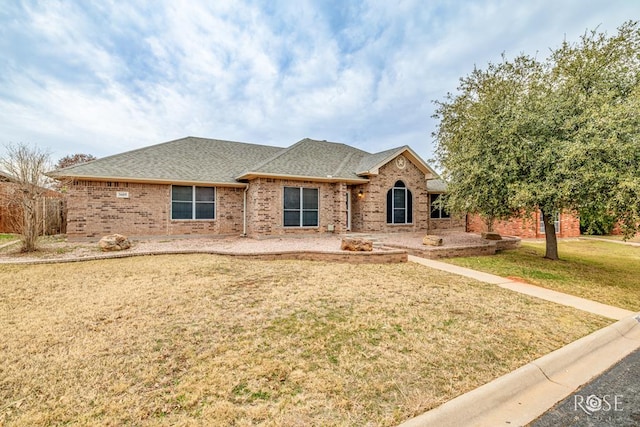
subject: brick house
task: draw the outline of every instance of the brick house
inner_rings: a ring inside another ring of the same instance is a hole
[[[523,238],[545,238],[545,233],[544,222],[542,221],[540,212],[537,212],[529,216],[525,216],[504,221],[497,221],[494,225],[494,231],[502,235],[511,236],[517,236]],[[566,212],[559,212],[554,219],[554,224],[556,232],[556,236],[563,238],[580,236],[580,220],[577,214]],[[481,232],[486,231],[486,226],[480,216],[476,215],[467,215],[467,224],[466,228],[468,232]]]
[[[354,232],[428,232],[430,228],[464,227],[464,222],[432,217],[427,181],[439,177],[410,147],[404,146],[377,153],[370,153],[344,144],[304,139],[287,148],[202,138],[186,137],[51,172],[51,177],[69,182],[67,193],[67,233],[70,238],[96,237],[115,232],[138,236],[161,235],[246,235],[254,237]]]
[[[509,236],[516,236],[522,238],[545,238],[544,222],[542,221],[540,211],[534,214],[530,215],[503,221],[497,221],[494,225],[494,231],[502,235]],[[439,228],[463,228],[466,232],[479,233],[487,231],[487,227],[482,219],[479,215],[469,214],[462,219],[452,220],[456,223],[447,223],[445,219],[450,218],[446,211],[440,210],[441,220],[432,219],[431,230],[435,230]],[[580,220],[578,215],[573,213],[562,212],[557,214],[554,219],[554,224],[557,237],[576,237],[580,236]],[[430,202],[432,203],[448,191],[446,183],[441,178],[428,181],[427,186],[430,197]],[[438,216],[438,209],[431,209],[431,217]]]

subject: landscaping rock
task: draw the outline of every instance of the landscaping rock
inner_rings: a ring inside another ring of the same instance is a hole
[[[126,236],[118,234],[113,234],[111,235],[105,236],[99,241],[99,245],[102,251],[117,251],[129,249],[132,245]]]
[[[490,240],[502,240],[502,238],[499,233],[493,232],[482,232],[481,235],[483,239]]]
[[[442,246],[443,244],[443,238],[439,236],[435,235],[426,235],[423,239],[422,243],[424,244],[422,245],[435,246]]]
[[[370,240],[359,238],[343,238],[341,244],[341,249],[348,251],[373,251],[373,242]]]

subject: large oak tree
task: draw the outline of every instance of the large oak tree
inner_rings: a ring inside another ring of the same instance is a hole
[[[444,101],[437,102],[436,118],[440,120],[435,135],[437,143],[436,154],[450,189],[449,206],[452,211],[481,214],[490,224],[495,220],[541,211],[545,225],[547,258],[558,259],[557,243],[552,217],[558,211],[606,212],[622,220],[627,233],[637,230],[640,219],[640,32],[637,22],[626,22],[613,37],[593,30],[584,34],[577,43],[564,42],[543,61],[523,54],[511,61],[503,57],[502,62],[488,65],[486,70],[475,69],[469,76],[462,78],[456,94],[449,94]]]

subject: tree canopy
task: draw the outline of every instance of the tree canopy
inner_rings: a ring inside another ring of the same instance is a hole
[[[614,37],[594,30],[586,32],[577,43],[564,42],[543,61],[524,54],[512,60],[503,57],[499,64],[490,63],[485,70],[477,69],[461,79],[457,94],[448,94],[444,101],[437,101],[435,117],[440,120],[435,135],[437,144],[436,155],[450,188],[449,207],[451,211],[481,214],[488,223],[541,210],[544,219],[547,244],[546,258],[557,259],[557,243],[552,218],[559,211],[607,213],[621,219],[628,234],[638,229],[640,188],[640,31],[637,21],[622,24]]]
[[[56,169],[60,169],[94,160],[96,160],[96,157],[90,154],[76,153],[78,154],[69,155],[65,156],[58,160],[57,164],[55,166]]]

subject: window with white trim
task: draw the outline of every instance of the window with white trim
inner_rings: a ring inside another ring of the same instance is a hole
[[[412,193],[406,186],[403,181],[396,181],[393,188],[387,191],[387,224],[412,224]]]
[[[317,227],[319,223],[319,192],[318,188],[291,187],[284,187],[283,208],[284,213],[283,224],[286,227]]]
[[[215,219],[215,187],[184,186],[172,185],[172,201],[171,218],[174,220],[210,220]]]
[[[560,221],[559,212],[555,212],[553,215],[553,219],[554,223],[555,233],[559,233],[560,231]],[[543,220],[543,218],[542,211],[539,212],[540,218],[540,232],[541,234],[545,234],[545,224]]]

